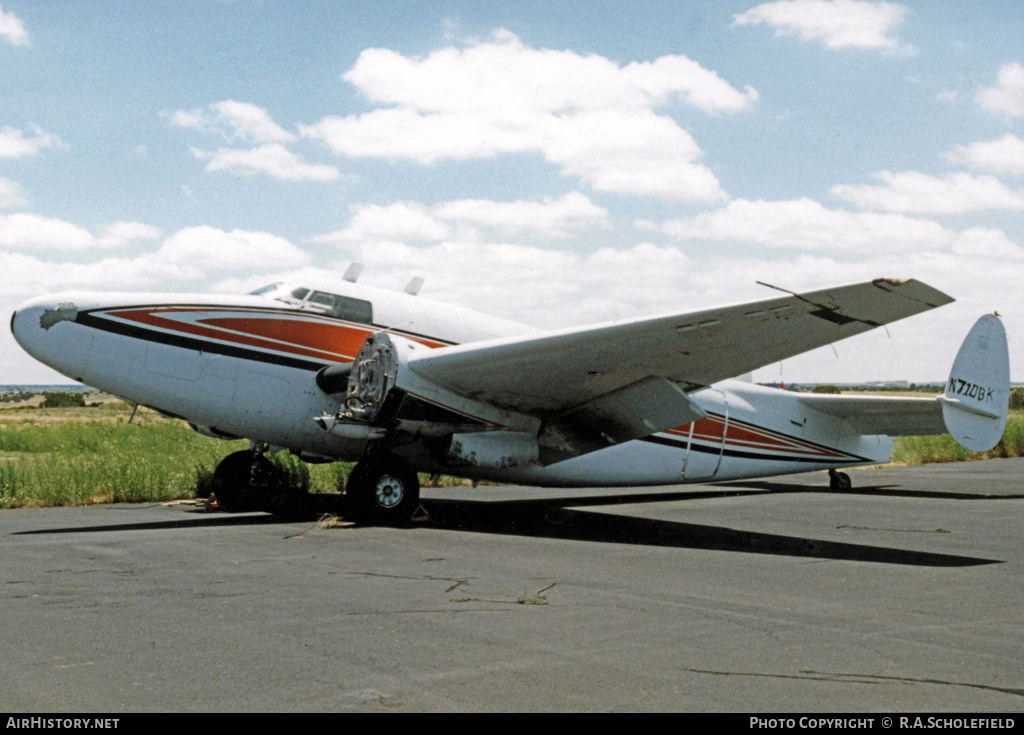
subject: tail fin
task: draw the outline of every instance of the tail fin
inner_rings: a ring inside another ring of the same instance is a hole
[[[983,452],[995,446],[1002,436],[1006,424],[1009,395],[1009,363],[1006,333],[1000,319],[994,315],[984,315],[976,322],[962,344],[955,360],[944,394],[939,398],[946,428],[957,442],[970,451]]]

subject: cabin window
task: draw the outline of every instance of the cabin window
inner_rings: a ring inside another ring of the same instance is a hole
[[[371,324],[373,320],[372,307],[371,302],[323,292],[315,291],[309,299],[309,303],[324,308],[331,316],[349,321]]]

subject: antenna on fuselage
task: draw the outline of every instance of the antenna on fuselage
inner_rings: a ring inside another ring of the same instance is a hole
[[[412,278],[403,290],[406,293],[412,295],[417,295],[419,291],[425,283],[425,278],[418,276]]]
[[[364,264],[357,262],[352,262],[343,275],[343,280],[350,282],[356,282],[360,276],[364,268]]]

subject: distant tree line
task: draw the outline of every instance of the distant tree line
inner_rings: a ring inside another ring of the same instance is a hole
[[[79,392],[45,392],[42,408],[57,408],[80,407],[85,407],[85,395]]]
[[[0,402],[5,403],[21,402],[29,399],[36,395],[35,393],[26,391],[15,391],[12,392],[0,394]]]

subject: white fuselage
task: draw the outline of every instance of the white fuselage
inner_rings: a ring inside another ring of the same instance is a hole
[[[366,337],[382,330],[434,348],[538,332],[529,327],[405,294],[346,283],[333,296],[372,309],[372,316],[320,309],[312,300],[318,292],[281,300],[282,293],[259,296],[65,293],[31,300],[20,306],[12,318],[12,333],[27,352],[70,378],[182,419],[209,435],[244,438],[291,450],[303,457],[359,460],[365,449],[366,441],[342,438],[319,428],[313,419],[337,412],[340,402],[317,387],[316,375],[324,366],[351,363]],[[700,421],[553,464],[497,468],[447,466],[414,442],[394,448],[422,471],[541,486],[650,485],[757,477],[888,461],[892,444],[888,437],[860,435],[847,422],[804,405],[793,394],[730,379],[690,394],[708,416]]]

